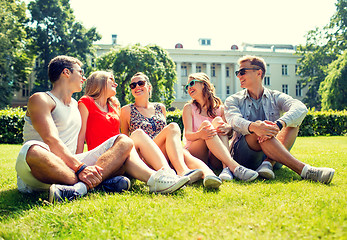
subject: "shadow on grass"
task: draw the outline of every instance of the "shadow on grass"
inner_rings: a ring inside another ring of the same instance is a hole
[[[41,206],[46,202],[45,199],[48,199],[48,193],[46,192],[41,192],[29,194],[25,194],[21,193],[16,189],[9,189],[11,190],[1,191],[0,194],[0,220],[3,219],[12,218],[16,216],[20,213],[27,210],[31,209],[35,206]]]

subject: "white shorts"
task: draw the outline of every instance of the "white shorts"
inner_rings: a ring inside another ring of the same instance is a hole
[[[49,146],[43,142],[34,140],[32,140],[25,143],[20,150],[16,162],[15,168],[17,172],[17,184],[19,192],[27,193],[31,193],[34,191],[47,191],[51,185],[42,182],[38,180],[32,175],[31,170],[29,166],[26,161],[26,157],[27,153],[31,146],[36,145],[40,146],[50,152]],[[103,143],[97,147],[87,152],[82,153],[74,155],[75,158],[89,166],[95,165],[97,159],[111,147],[112,147],[115,141],[119,135],[110,138]]]

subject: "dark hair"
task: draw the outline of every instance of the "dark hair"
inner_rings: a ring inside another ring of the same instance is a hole
[[[255,56],[246,55],[238,60],[239,64],[243,63],[244,62],[249,61],[251,65],[260,67],[260,68],[262,71],[262,79],[264,78],[266,71],[266,64],[263,58]]]
[[[81,66],[83,65],[81,61],[73,57],[62,55],[54,58],[49,62],[48,69],[48,77],[52,84],[58,80],[62,71],[66,68],[73,72],[73,65],[75,64],[79,64],[77,65]]]

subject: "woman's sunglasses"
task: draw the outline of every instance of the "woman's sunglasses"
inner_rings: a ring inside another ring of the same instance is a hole
[[[137,82],[133,82],[130,84],[129,85],[131,89],[135,89],[137,84],[138,85],[141,87],[145,85],[146,83],[146,81],[143,81],[141,80]]]
[[[260,68],[242,68],[237,71],[235,71],[235,75],[238,76],[240,74],[242,76],[246,74],[246,70],[260,70]]]
[[[193,87],[195,84],[195,82],[203,82],[195,79],[194,79],[188,83],[185,87],[185,89],[187,92],[189,87]]]

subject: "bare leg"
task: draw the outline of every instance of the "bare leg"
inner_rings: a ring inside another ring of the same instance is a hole
[[[280,163],[285,165],[300,175],[302,170],[305,165],[305,164],[300,161],[290,154],[289,152],[282,144],[277,138],[272,138],[266,141],[259,144],[257,140],[257,136],[254,134],[249,134],[251,135],[246,135],[246,140],[250,148],[256,151],[258,151],[262,150],[269,158],[274,160]]]
[[[169,169],[170,167],[165,157],[158,146],[155,143],[143,130],[139,129],[137,129],[131,134],[130,138],[134,141],[134,145],[136,149],[136,150],[141,157],[143,157],[144,161],[153,168],[153,169],[158,170],[162,168]]]
[[[179,126],[175,123],[171,123],[165,127],[153,140],[159,147],[165,156],[167,156],[176,171],[178,175],[182,175],[186,172],[190,170],[185,163],[183,153],[183,148],[181,142],[181,134]]]
[[[28,150],[26,160],[31,170],[32,175],[41,182],[49,184],[58,183],[68,185],[72,185],[78,182],[78,180],[73,170],[68,167],[62,159],[38,145],[34,145]]]
[[[108,149],[105,153],[100,156],[95,164],[103,168],[103,175],[102,173],[103,180],[107,179],[116,175],[119,170],[121,169],[129,155],[133,147],[133,143],[132,140],[125,135],[122,134],[117,137],[112,147]]]
[[[139,181],[147,182],[152,174],[156,172],[155,171],[149,168],[140,158],[135,149],[136,148],[132,148],[129,157],[125,163],[125,169],[128,174],[135,178],[141,180]]]
[[[187,165],[190,169],[201,169],[203,172],[203,178],[210,175],[215,175],[213,171],[201,160],[193,156],[188,150],[184,149],[184,158]]]

